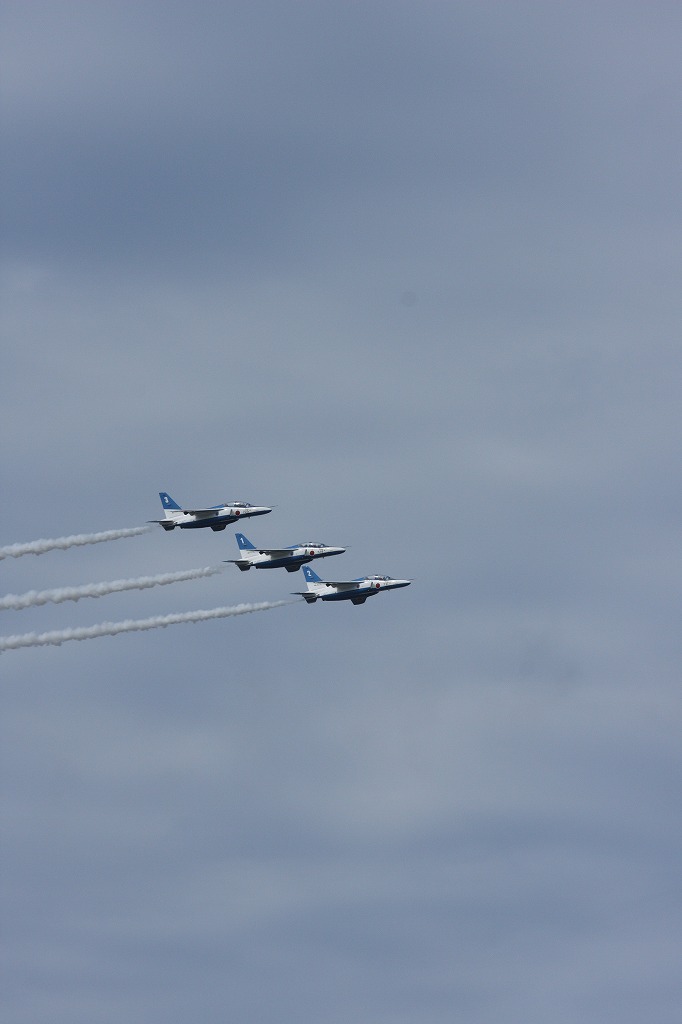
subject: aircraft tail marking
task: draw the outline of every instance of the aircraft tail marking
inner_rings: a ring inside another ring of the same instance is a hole
[[[181,511],[181,507],[172,499],[168,493],[164,492],[159,492],[159,496],[165,511],[171,510],[176,511]]]
[[[254,545],[241,533],[236,533],[236,539],[240,550],[255,550]]]

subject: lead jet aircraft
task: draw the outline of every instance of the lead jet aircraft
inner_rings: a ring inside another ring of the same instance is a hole
[[[165,531],[173,530],[177,525],[180,529],[209,527],[215,531],[224,530],[226,526],[238,519],[266,514],[273,510],[269,507],[254,506],[246,502],[236,501],[229,502],[208,508],[201,508],[183,509],[165,492],[158,492],[163,506],[165,518],[148,521],[160,524]]]
[[[391,577],[378,575],[363,577],[350,581],[324,582],[309,566],[304,565],[302,569],[307,585],[307,592],[293,592],[304,598],[307,603],[312,604],[318,599],[325,601],[349,600],[354,604],[363,604],[367,598],[386,590],[400,588],[410,585],[411,580],[392,579]]]
[[[314,542],[310,542],[272,549],[256,547],[241,533],[236,533],[236,538],[241,554],[240,558],[227,561],[237,565],[240,570],[247,571],[252,567],[259,568],[270,568],[283,567],[290,572],[294,572],[304,564],[315,559],[340,554],[346,550],[342,547],[333,547]]]

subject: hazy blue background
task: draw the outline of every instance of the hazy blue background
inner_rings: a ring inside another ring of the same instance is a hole
[[[678,4],[612,2],[88,3],[8,1],[0,18],[2,134],[2,475],[0,544],[136,525],[160,514],[159,489],[190,505],[234,498],[278,506],[245,532],[268,546],[313,538],[350,549],[320,566],[323,577],[378,572],[417,578],[413,586],[360,607],[295,604],[257,615],[1,655],[4,1019],[10,1024],[243,1022],[547,1024],[677,1023],[682,999],[680,509],[682,13]],[[2,594],[190,568],[237,556],[232,527],[223,533],[176,531],[1,563]],[[231,565],[218,577],[142,593],[2,614],[2,635],[285,597],[300,580],[281,571],[240,573]]]

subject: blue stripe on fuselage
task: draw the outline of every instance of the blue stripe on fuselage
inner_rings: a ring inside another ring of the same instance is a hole
[[[328,594],[318,594],[318,598],[325,601],[349,600],[355,597],[367,597],[379,591],[370,588],[366,589],[363,588]]]
[[[293,565],[298,567],[304,564],[308,559],[302,556],[298,557],[285,557],[270,561],[264,562],[255,562],[251,564],[257,568],[263,568],[270,567],[274,568],[279,567],[285,567]]]
[[[220,524],[226,525],[251,517],[266,514],[266,511],[258,511],[240,510],[240,515],[228,514],[221,516],[213,516],[203,518],[186,523],[181,523],[177,522],[174,524],[182,528],[202,528]]]
[[[176,523],[181,529],[192,528],[203,528],[221,524],[227,525],[236,521],[238,517],[230,515],[224,516],[213,516],[200,519],[185,523]]]

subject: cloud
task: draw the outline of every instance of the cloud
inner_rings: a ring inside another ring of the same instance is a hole
[[[679,1016],[678,828],[679,723],[679,313],[679,11],[625,5],[551,7],[467,4],[329,6],[41,5],[11,7],[3,30],[4,247],[2,412],[5,418],[3,545],[19,537],[61,533],[153,518],[159,489],[211,504],[230,496],[277,506],[251,539],[272,546],[314,536],[345,545],[344,572],[416,577],[404,594],[358,609],[321,606],[188,630],[146,630],[121,643],[44,646],[2,659],[6,920],[13,956],[8,1004],[17,1019],[88,1022],[110,1012],[114,987],[119,1018],[171,1022],[193,1016],[299,1019],[302,1004],[316,1020],[466,1020],[600,1021],[614,1008],[624,1024],[647,1013],[666,1024]],[[155,531],[132,545],[87,545],[69,550],[70,579],[130,579],[235,557],[231,536]],[[205,609],[289,598],[290,581],[275,572],[210,576],[200,582]],[[3,593],[63,588],[65,557],[3,560]],[[21,627],[39,636],[72,628],[64,604],[20,610]],[[111,622],[151,618],[144,591],[107,597]],[[184,615],[181,589],[154,590],[154,615]]]

